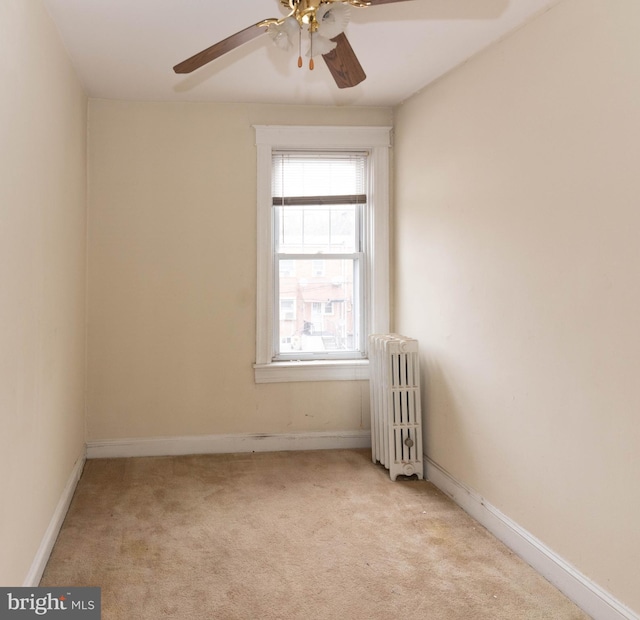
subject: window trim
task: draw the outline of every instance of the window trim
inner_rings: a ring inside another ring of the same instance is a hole
[[[389,328],[389,206],[390,184],[389,156],[391,127],[339,126],[274,126],[254,125],[257,151],[257,291],[255,383],[300,381],[359,380],[368,378],[368,359],[293,361],[273,361],[273,285],[274,271],[271,211],[273,205],[271,182],[272,150],[281,149],[367,150],[370,154],[370,171],[367,190],[372,217],[367,231],[369,251],[367,255],[365,296],[364,301],[368,309],[368,329],[370,333],[387,333]]]

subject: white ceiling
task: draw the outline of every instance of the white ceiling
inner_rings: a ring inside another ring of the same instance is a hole
[[[175,64],[246,27],[269,17],[282,17],[279,0],[43,0],[60,33],[77,71],[90,97],[113,99],[153,101],[200,101],[343,105],[394,105],[404,100],[435,79],[559,0],[414,0],[352,10],[352,19],[345,32],[367,75],[367,80],[352,89],[338,89],[323,61],[317,58],[315,71],[297,68],[297,50],[281,51],[265,34],[190,74],[177,76],[172,69]]]

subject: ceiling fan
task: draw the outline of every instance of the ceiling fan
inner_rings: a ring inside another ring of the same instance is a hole
[[[314,69],[313,56],[321,54],[339,88],[347,88],[355,86],[365,79],[366,75],[343,31],[349,20],[351,6],[362,8],[406,0],[279,0],[280,4],[289,12],[282,18],[269,18],[248,27],[207,48],[173,67],[176,73],[189,73],[267,32],[279,48],[288,49],[297,43],[299,52],[298,66],[302,67],[302,34],[305,30],[309,36],[309,68]]]

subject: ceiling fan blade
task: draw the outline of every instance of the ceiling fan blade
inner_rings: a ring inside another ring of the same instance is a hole
[[[206,49],[198,53],[173,67],[174,71],[180,74],[185,73],[189,73],[197,69],[221,56],[266,32],[266,28],[255,24],[234,34]]]
[[[366,75],[351,46],[343,32],[331,40],[338,44],[331,52],[322,55],[336,83],[339,88],[347,88],[355,86],[366,79]]]

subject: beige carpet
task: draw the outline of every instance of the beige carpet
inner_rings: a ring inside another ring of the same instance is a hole
[[[94,460],[88,462],[40,585],[47,586],[101,586],[104,620],[156,620],[168,617],[183,620],[333,620],[388,620],[393,618],[495,620],[575,620],[589,618],[430,484],[413,479],[391,482],[385,469],[371,463],[368,450],[327,451]]]

